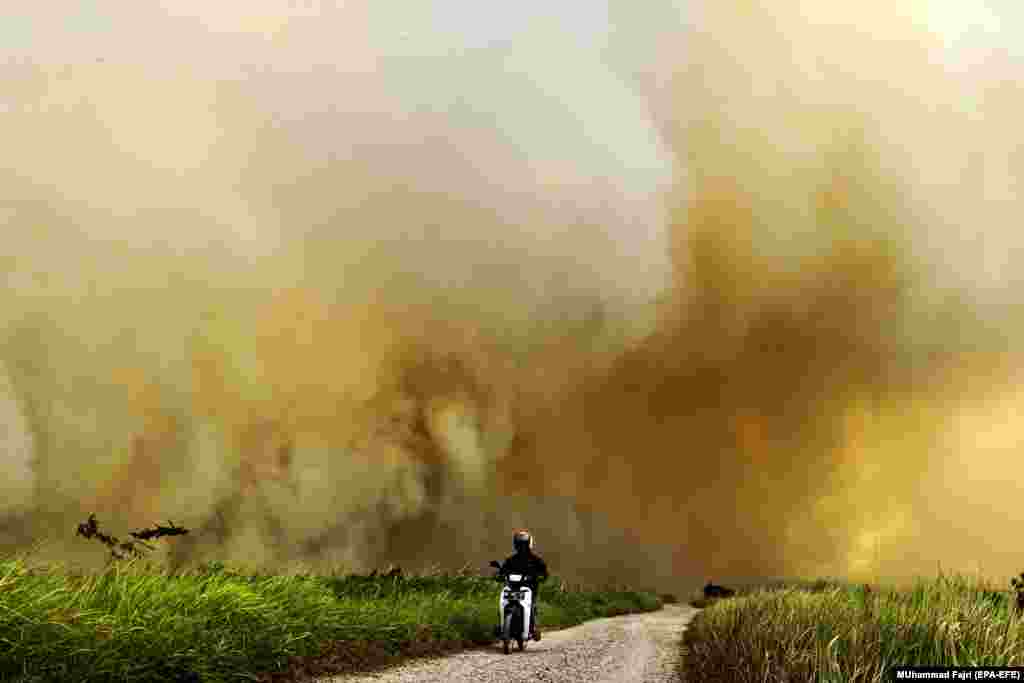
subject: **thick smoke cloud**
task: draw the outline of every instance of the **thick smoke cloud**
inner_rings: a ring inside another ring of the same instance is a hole
[[[176,5],[174,13],[137,5],[99,40],[85,31],[58,45],[55,37],[4,64],[9,99],[4,104],[5,276],[2,360],[11,382],[5,384],[4,544],[11,549],[45,538],[46,554],[87,563],[101,558],[66,531],[91,510],[114,530],[169,518],[195,531],[172,548],[170,560],[178,565],[210,557],[270,565],[323,560],[361,568],[383,563],[477,565],[506,550],[514,527],[535,527],[545,551],[571,571],[583,536],[611,523],[567,500],[541,498],[529,486],[517,498],[503,484],[497,465],[522,442],[521,413],[542,407],[589,357],[576,342],[598,355],[640,335],[649,321],[631,314],[655,293],[668,263],[654,236],[632,240],[632,230],[654,234],[652,190],[600,177],[583,162],[537,145],[519,149],[505,111],[488,125],[485,111],[526,95],[558,114],[536,132],[573,119],[531,92],[524,48],[422,62],[366,43],[371,7],[328,10],[326,18],[264,7],[223,13]],[[476,89],[482,112],[448,101],[448,111],[422,108],[413,79],[437,78],[435,103],[467,86]],[[643,258],[645,274],[626,276],[619,270],[620,247]],[[61,23],[43,14],[29,18],[43,36]],[[126,25],[155,34],[153,47],[132,39]],[[473,70],[487,60],[504,79]]]
[[[3,542],[10,549],[47,537],[51,556],[88,563],[102,559],[66,533],[90,511],[118,530],[169,518],[195,530],[168,551],[175,566],[213,557],[279,567],[297,561],[373,566],[479,565],[507,550],[511,529],[529,526],[552,565],[572,577],[642,581],[673,589],[702,578],[876,572],[896,578],[978,559],[995,572],[1014,569],[997,548],[1012,526],[1015,485],[1002,478],[1017,441],[1013,295],[1017,164],[1013,64],[985,62],[965,72],[936,35],[870,5],[760,10],[745,2],[690,5],[687,30],[666,31],[670,5],[610,36],[604,54],[650,104],[636,109],[617,79],[613,149],[634,149],[660,134],[676,180],[659,198],[665,178],[579,146],[560,157],[549,149],[581,105],[567,93],[536,97],[537,59],[564,51],[573,69],[593,66],[551,22],[512,30],[501,45],[445,56],[423,36],[374,32],[386,3],[306,10],[135,7],[106,37],[162,32],[158,43],[90,37],[8,62],[3,77],[12,95],[3,112],[5,275],[2,318]],[[192,49],[161,51],[168,35]],[[995,490],[1007,503],[972,504]],[[968,225],[984,248],[962,243]],[[532,36],[538,55],[515,51]]]
[[[686,172],[674,233],[676,285],[665,323],[639,353],[627,354],[614,387],[642,387],[646,401],[629,401],[637,426],[607,433],[645,435],[644,451],[659,443],[664,465],[651,479],[666,481],[668,468],[676,470],[688,555],[676,569],[754,577],[822,573],[903,578],[944,567],[1007,573],[1016,561],[1000,542],[1017,517],[1011,503],[997,504],[981,483],[1000,480],[1003,501],[1015,487],[1006,456],[1019,441],[1009,417],[1017,370],[1012,351],[1021,333],[1014,302],[1021,290],[1010,265],[1021,247],[1017,229],[1021,165],[1007,150],[1020,148],[1020,135],[1004,118],[1019,115],[1020,62],[999,46],[999,33],[954,41],[938,7],[817,3],[758,10],[749,3],[702,3],[694,14],[695,31],[679,54],[681,68],[661,95],[663,127]],[[619,413],[614,390],[604,383],[593,399],[596,415]],[[605,449],[615,436],[603,433],[593,438]]]

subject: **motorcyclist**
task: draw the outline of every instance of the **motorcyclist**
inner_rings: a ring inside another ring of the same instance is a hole
[[[537,624],[538,583],[548,578],[548,571],[545,563],[542,558],[532,552],[534,541],[532,534],[528,530],[522,529],[515,532],[513,539],[513,545],[516,552],[505,560],[498,569],[498,578],[503,580],[508,574],[523,574],[529,578],[523,583],[532,590],[531,611],[531,634],[535,639],[540,640],[540,633]]]

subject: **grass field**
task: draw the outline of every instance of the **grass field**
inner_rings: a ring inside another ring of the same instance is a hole
[[[478,571],[399,577],[300,573],[273,575],[212,563],[187,573],[172,574],[140,559],[112,563],[105,571],[88,574],[71,572],[64,566],[31,564],[24,554],[0,561],[0,681],[191,681],[213,682],[309,680],[311,676],[378,667],[403,658],[492,643],[491,629],[497,620],[498,584]],[[592,618],[661,608],[662,599],[651,592],[635,592],[619,586],[588,590],[553,577],[540,587],[539,620],[543,629],[573,625]]]
[[[739,591],[735,598],[714,601],[693,619],[684,636],[681,678],[689,682],[837,682],[878,683],[889,680],[888,669],[901,665],[970,666],[1024,666],[1024,620],[1017,614],[1015,596],[1009,583],[1002,589],[978,577],[940,574],[935,580],[921,580],[912,586],[901,588],[849,584],[834,579],[800,583],[779,583]]]

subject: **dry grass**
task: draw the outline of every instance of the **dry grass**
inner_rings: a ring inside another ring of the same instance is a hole
[[[796,681],[882,683],[891,667],[899,665],[976,666],[1024,666],[1024,628],[1011,591],[998,590],[981,580],[958,575],[940,577],[905,589],[822,581],[798,585],[774,584],[743,592],[734,598],[707,602],[705,611],[696,616],[684,636],[683,680],[746,682]],[[1016,580],[1012,587],[1021,595],[1024,585]]]

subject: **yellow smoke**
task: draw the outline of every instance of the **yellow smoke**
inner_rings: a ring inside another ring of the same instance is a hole
[[[1000,482],[1020,437],[1012,421],[1020,402],[1013,358],[1002,353],[1020,333],[1001,281],[980,260],[1001,250],[971,251],[959,240],[965,225],[1012,251],[1018,198],[1010,190],[1020,169],[998,151],[1020,141],[1011,117],[987,119],[955,107],[966,85],[939,62],[944,42],[925,24],[931,8],[917,4],[792,3],[769,10],[750,2],[706,2],[690,8],[691,30],[654,66],[673,75],[664,90],[651,94],[651,111],[676,162],[676,184],[666,194],[667,238],[658,253],[625,258],[608,234],[637,235],[618,213],[573,220],[554,210],[567,186],[586,189],[584,163],[552,162],[538,171],[545,184],[527,184],[523,161],[497,138],[441,117],[410,114],[372,76],[378,55],[353,24],[337,70],[317,72],[297,89],[343,91],[353,111],[324,123],[280,122],[252,89],[194,68],[166,69],[111,61],[26,67],[16,84],[20,103],[3,125],[7,288],[1,293],[4,387],[4,544],[17,548],[35,536],[63,537],[89,511],[119,530],[169,518],[195,530],[169,552],[178,565],[215,555],[256,563],[343,560],[353,566],[484,563],[509,548],[508,532],[524,525],[538,532],[539,550],[561,571],[670,585],[689,579],[823,573],[900,576],[932,570],[954,537],[976,559],[1006,570],[997,540],[1010,533],[1015,485]],[[209,32],[271,38],[289,69],[304,62],[323,36],[270,12],[220,10],[203,18]],[[672,272],[656,303],[623,294],[648,288],[664,261]],[[983,117],[1018,102],[997,87],[981,97]],[[54,554],[86,560],[97,553],[67,540]],[[599,204],[608,188],[595,182],[590,199]],[[961,172],[981,165],[983,180]]]

